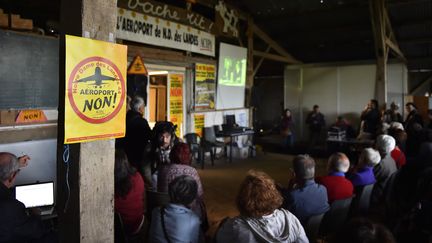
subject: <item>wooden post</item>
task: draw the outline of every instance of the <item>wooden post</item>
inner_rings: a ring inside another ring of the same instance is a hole
[[[114,149],[115,151],[114,140],[107,140],[70,145],[69,170],[62,160],[63,151],[64,127],[65,63],[65,43],[64,34],[83,36],[87,35],[93,39],[108,41],[111,37],[113,41],[117,17],[117,0],[63,0],[61,4],[61,18],[62,34],[60,46],[60,76],[58,140],[58,148],[57,183],[58,187],[57,206],[59,217],[59,231],[60,242],[114,242]],[[66,185],[67,180],[69,183],[70,191]]]
[[[387,13],[384,0],[369,0],[370,13],[374,36],[375,42],[375,49],[377,60],[376,79],[376,83],[375,96],[381,105],[385,105],[387,101],[387,63],[390,50],[392,50],[398,58],[405,62],[406,60],[403,54],[400,50],[398,46],[396,41],[395,36],[392,30],[390,20]]]

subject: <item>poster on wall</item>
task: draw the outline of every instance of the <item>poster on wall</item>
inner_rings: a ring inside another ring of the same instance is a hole
[[[153,45],[183,50],[210,56],[215,56],[215,36],[207,32],[185,25],[170,21],[121,8],[118,8],[118,13],[116,31],[117,38],[127,40]]]
[[[199,111],[204,110],[213,110],[215,107],[215,90],[216,86],[215,81],[215,65],[209,64],[201,64],[197,63],[195,66],[195,99],[194,106],[195,110]]]
[[[203,114],[194,114],[194,127],[195,133],[196,133],[201,137],[202,137],[204,125],[205,123],[205,115]]]
[[[175,125],[177,125],[176,135],[179,137],[182,137],[181,130],[183,119],[183,75],[181,74],[171,74],[169,75],[170,81],[169,92],[169,103],[170,121]]]
[[[121,137],[125,136],[126,94],[126,88],[125,79],[127,64],[127,46],[84,38],[66,35],[66,48],[65,123],[65,134],[64,143],[66,144]]]

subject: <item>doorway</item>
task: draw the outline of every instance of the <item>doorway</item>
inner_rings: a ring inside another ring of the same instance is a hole
[[[151,126],[157,122],[155,121],[163,121],[167,120],[167,85],[168,73],[164,74],[156,74],[150,76],[149,95],[149,122]]]

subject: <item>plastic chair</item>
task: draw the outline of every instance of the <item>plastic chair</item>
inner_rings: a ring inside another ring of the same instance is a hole
[[[310,217],[309,218],[306,224],[305,229],[306,234],[308,238],[311,243],[316,241],[318,237],[321,223],[325,214],[326,213],[321,213],[323,214],[314,215]]]
[[[361,190],[361,192],[359,197],[357,210],[358,212],[359,213],[364,215],[367,214],[370,206],[371,196],[373,190],[374,184],[364,186]]]
[[[321,231],[322,235],[326,235],[331,234],[337,231],[345,222],[348,216],[349,211],[352,203],[353,197],[352,197],[345,199],[337,200],[331,203],[329,211],[325,213],[322,223]]]
[[[212,151],[211,155],[212,157],[212,162],[214,161],[216,153],[216,148],[220,147],[221,148],[225,148],[225,143],[223,142],[217,141],[215,131],[213,127],[205,127],[204,130],[204,141],[205,145],[210,147]]]
[[[185,137],[186,141],[189,145],[191,152],[194,156],[194,158],[197,153],[197,163],[201,163],[201,169],[204,169],[205,161],[205,152],[210,152],[210,155],[212,166],[214,165],[214,156],[211,144],[207,143],[201,139],[201,142],[199,142],[199,135],[195,133],[189,133],[185,135]]]
[[[186,142],[189,146],[189,148],[193,156],[193,158],[198,158],[195,160],[199,163],[203,162],[202,161],[201,152],[201,147],[199,141],[199,135],[196,133],[189,133],[184,136]]]

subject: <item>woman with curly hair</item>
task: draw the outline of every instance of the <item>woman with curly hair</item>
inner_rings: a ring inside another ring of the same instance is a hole
[[[304,230],[298,219],[291,213],[287,210],[278,208],[282,205],[283,199],[276,187],[273,179],[269,177],[266,173],[258,171],[249,171],[246,177],[242,183],[237,197],[236,202],[240,215],[236,217],[224,220],[219,229],[216,236],[216,242],[235,242],[239,243],[246,242],[299,242],[297,243],[309,242]]]

